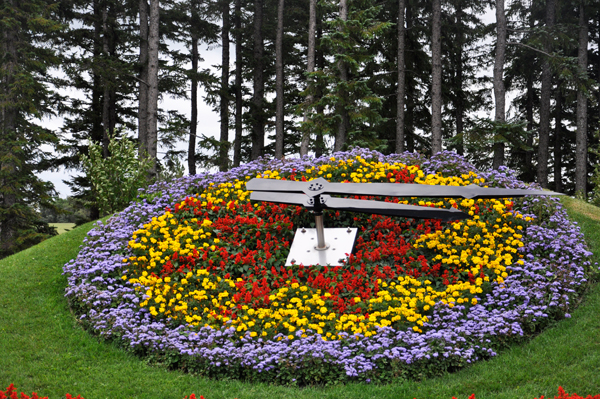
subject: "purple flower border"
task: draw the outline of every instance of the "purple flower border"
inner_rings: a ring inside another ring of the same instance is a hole
[[[129,283],[121,280],[124,266],[122,259],[128,255],[127,243],[134,231],[197,188],[201,189],[211,182],[220,183],[268,169],[284,171],[300,170],[329,161],[329,157],[314,159],[305,157],[300,159],[270,161],[261,159],[226,172],[184,177],[170,184],[160,183],[140,191],[140,200],[109,219],[106,223],[98,222],[85,239],[78,256],[63,267],[68,279],[66,294],[75,310],[91,330],[103,337],[121,339],[132,348],[163,353],[172,352],[203,362],[212,368],[237,366],[259,372],[276,371],[284,362],[288,368],[301,370],[316,361],[342,369],[348,378],[369,381],[368,377],[377,373],[378,365],[396,362],[407,366],[429,362],[452,360],[462,364],[495,355],[500,342],[523,336],[530,329],[549,320],[569,316],[574,296],[586,283],[586,271],[591,271],[590,255],[578,226],[569,220],[565,211],[556,198],[529,198],[524,201],[523,214],[549,200],[556,210],[546,222],[529,226],[524,237],[524,266],[512,265],[512,272],[505,281],[507,288],[496,286],[486,299],[486,306],[476,305],[467,310],[459,305],[452,308],[437,306],[424,334],[383,328],[373,337],[357,336],[347,340],[323,341],[318,334],[292,340],[268,340],[247,337],[241,341],[232,339],[232,330],[203,328],[196,332],[189,332],[183,325],[175,328],[154,320],[146,310],[139,307],[139,297]],[[442,152],[428,159],[418,154],[408,153],[386,156],[366,149],[356,149],[332,155],[337,159],[347,159],[359,155],[368,160],[397,161],[419,164],[426,174],[440,172],[447,174],[467,173],[476,169],[454,152]],[[527,188],[509,169],[502,169],[478,174],[496,186]]]

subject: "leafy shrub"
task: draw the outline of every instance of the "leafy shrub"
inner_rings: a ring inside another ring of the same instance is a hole
[[[138,196],[138,189],[147,186],[149,182],[147,173],[150,167],[150,159],[138,156],[138,151],[134,143],[126,137],[119,139],[111,136],[108,147],[109,157],[103,158],[102,147],[98,144],[92,143],[89,148],[89,156],[81,155],[83,168],[91,183],[96,196],[94,201],[102,215],[108,215],[123,209]]]

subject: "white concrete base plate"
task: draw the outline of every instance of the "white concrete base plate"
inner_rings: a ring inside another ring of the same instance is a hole
[[[324,228],[324,236],[327,249],[323,250],[316,250],[317,240],[317,232],[315,228],[299,228],[296,231],[285,266],[300,265],[319,265],[342,266],[344,261],[352,252],[358,228]]]

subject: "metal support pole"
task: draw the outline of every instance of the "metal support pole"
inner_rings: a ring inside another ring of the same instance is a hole
[[[320,250],[324,250],[328,248],[328,247],[325,242],[324,233],[323,213],[321,212],[315,212],[315,224],[317,235],[317,245],[314,249]]]

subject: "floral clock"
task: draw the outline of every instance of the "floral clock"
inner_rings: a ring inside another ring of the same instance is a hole
[[[356,246],[341,266],[302,265],[284,266],[295,229],[315,222],[302,206],[250,202],[245,183],[252,178],[306,181],[321,177],[332,182],[379,182],[461,186],[471,184],[494,187],[527,188],[506,170],[481,173],[453,153],[441,153],[429,160],[416,154],[386,155],[359,149],[322,158],[275,161],[260,160],[224,173],[189,176],[169,184],[161,183],[141,193],[136,203],[91,230],[77,258],[64,266],[69,280],[67,295],[86,327],[104,337],[120,340],[135,352],[175,367],[210,376],[270,381],[288,384],[332,383],[354,380],[383,382],[398,377],[419,378],[455,369],[474,361],[496,355],[498,349],[535,332],[553,320],[567,317],[576,297],[582,294],[592,269],[582,235],[556,199],[547,197],[518,199],[468,199],[386,198],[382,200],[433,207],[454,207],[470,215],[470,219],[447,223],[435,219],[419,220],[325,210],[329,227],[358,227]]]

